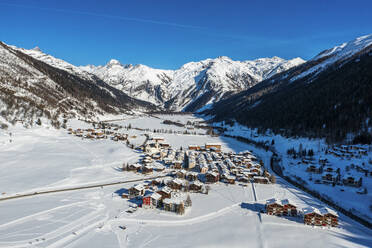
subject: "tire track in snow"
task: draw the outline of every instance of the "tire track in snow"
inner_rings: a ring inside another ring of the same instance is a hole
[[[211,213],[205,215],[183,220],[176,220],[172,221],[162,220],[144,219],[124,218],[119,218],[111,221],[112,224],[119,224],[124,222],[130,223],[134,223],[150,225],[169,226],[175,226],[180,225],[195,224],[207,221],[208,220],[222,215],[228,212],[241,205],[241,202],[240,202]]]

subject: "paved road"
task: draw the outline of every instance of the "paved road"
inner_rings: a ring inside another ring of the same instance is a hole
[[[20,198],[45,194],[56,193],[60,192],[73,191],[86,189],[95,188],[114,185],[127,183],[136,182],[161,178],[170,177],[166,175],[164,176],[160,176],[143,178],[135,179],[131,180],[119,181],[114,182],[97,184],[82,186],[73,187],[67,188],[63,188],[51,190],[45,190],[28,193],[22,194],[18,194],[6,197],[0,197],[0,201],[2,201]]]

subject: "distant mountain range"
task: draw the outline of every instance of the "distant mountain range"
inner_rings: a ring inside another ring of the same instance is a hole
[[[332,141],[344,140],[350,134],[371,133],[372,123],[372,35],[367,35],[322,52],[309,61],[298,66],[277,74],[263,81],[249,89],[227,98],[215,104],[212,109],[203,113],[214,115],[214,121],[237,121],[244,125],[264,130],[269,129],[292,136],[297,135],[320,137],[326,137]]]
[[[210,107],[213,103],[227,96],[249,88],[261,81],[283,71],[304,63],[304,60],[297,58],[290,60],[286,60],[276,57],[259,59],[252,61],[234,61],[227,57],[219,57],[215,59],[208,59],[197,62],[191,62],[184,65],[179,70],[164,70],[156,69],[143,65],[122,65],[118,60],[112,60],[104,66],[84,66],[79,68],[93,74],[107,83],[132,97],[150,102],[162,108],[177,111],[188,111],[192,112]]]
[[[188,63],[176,70],[166,70],[156,69],[143,65],[124,65],[114,59],[104,66],[76,66],[46,54],[37,48],[29,50],[15,47],[0,42],[0,115],[8,121],[13,121],[19,118],[33,120],[42,116],[55,120],[62,116],[66,118],[78,117],[94,119],[102,115],[160,110],[196,112],[212,115],[216,121],[237,121],[245,125],[262,129],[269,129],[291,135],[326,136],[336,140],[344,138],[350,133],[371,132],[372,122],[372,35],[367,35],[324,51],[307,62],[299,58],[285,60],[277,57],[243,61],[234,61],[227,57],[221,57]]]

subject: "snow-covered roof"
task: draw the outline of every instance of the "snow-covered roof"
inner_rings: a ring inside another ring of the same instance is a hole
[[[266,202],[266,204],[271,205],[269,204],[274,204],[275,203],[279,205],[283,205],[279,202],[280,201],[274,198],[270,198],[272,199],[268,199]]]
[[[165,187],[161,188],[161,192],[162,191],[165,193],[169,194],[173,191],[167,186],[163,186]]]
[[[319,210],[319,209],[311,207],[307,207],[302,209],[304,215],[314,213],[321,215],[320,211]]]
[[[335,216],[338,216],[337,212],[336,212],[333,210],[327,207],[323,207],[319,209],[319,212],[323,215],[327,214],[331,214]]]
[[[282,201],[281,199],[281,204],[284,205],[290,204],[291,205],[295,206],[295,205],[291,200],[287,199],[283,199]]]
[[[160,200],[162,196],[159,194],[155,192],[151,195],[151,198],[156,200]]]
[[[145,188],[143,184],[136,184],[138,185],[134,185],[133,188],[139,191],[146,189]]]

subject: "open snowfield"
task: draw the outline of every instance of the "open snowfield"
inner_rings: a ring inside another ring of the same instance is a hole
[[[129,188],[133,183],[58,193],[39,195],[16,199],[0,201],[0,247],[8,248],[19,247],[184,247],[372,247],[372,230],[366,228],[345,216],[340,215],[340,228],[314,228],[303,224],[301,218],[268,216],[259,212],[267,199],[275,197],[279,199],[289,198],[302,207],[323,205],[318,200],[295,188],[278,177],[275,185],[248,184],[244,187],[238,184],[227,186],[221,183],[212,185],[209,194],[190,194],[194,206],[181,216],[155,209],[139,209],[133,213],[126,212],[130,207],[129,202],[116,194],[124,188]],[[0,134],[0,193],[5,192],[0,197],[26,192],[111,182],[143,177],[131,172],[123,172],[118,169],[125,162],[136,162],[142,154],[128,148],[124,143],[107,140],[86,140],[67,134],[65,130],[56,130],[38,126],[28,130],[18,126]],[[160,134],[174,147],[186,147],[190,144],[203,144],[207,142],[221,142],[224,150],[238,152],[251,149],[267,163],[269,158],[266,152],[231,139],[198,135]],[[148,128],[154,117],[142,117],[141,121],[134,119],[129,120],[141,128]],[[141,131],[130,129],[129,134],[138,136],[138,144],[142,141]],[[67,124],[75,128],[85,128],[81,122],[75,121]],[[193,117],[177,116],[181,121]],[[165,125],[173,130],[178,127]],[[118,226],[126,226],[124,230]]]

